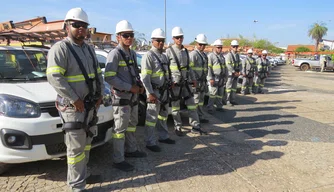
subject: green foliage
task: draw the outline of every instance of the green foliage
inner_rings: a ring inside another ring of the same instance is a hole
[[[194,41],[189,44],[191,45],[196,45],[197,42],[194,40]]]
[[[311,52],[311,50],[307,47],[302,46],[297,48],[294,50],[297,52]]]
[[[228,47],[230,46],[232,39],[228,39],[223,41],[223,46]]]
[[[312,38],[314,41],[315,39],[316,52],[318,49],[319,43],[323,37],[324,36],[327,34],[328,28],[324,25],[327,25],[324,23],[314,23],[310,28],[308,31],[308,36]]]

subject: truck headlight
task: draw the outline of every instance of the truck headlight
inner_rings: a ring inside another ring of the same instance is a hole
[[[106,108],[107,107],[112,105],[112,94],[110,89],[106,87],[105,87],[103,95],[103,104]]]
[[[37,104],[32,101],[19,97],[11,95],[1,94],[0,95],[0,116],[12,117],[17,118],[35,118],[40,116],[41,114],[40,108],[38,104]]]

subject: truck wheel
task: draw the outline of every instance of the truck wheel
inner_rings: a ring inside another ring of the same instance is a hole
[[[11,165],[10,164],[0,163],[0,175],[1,175],[7,171],[9,169]]]
[[[300,67],[301,71],[306,71],[310,69],[309,65],[307,64],[302,64]]]

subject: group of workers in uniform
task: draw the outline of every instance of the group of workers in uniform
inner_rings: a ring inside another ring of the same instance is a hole
[[[142,57],[141,72],[139,71],[135,52],[130,49],[134,39],[134,30],[128,21],[122,20],[116,24],[116,37],[119,45],[108,54],[106,65],[104,79],[112,88],[114,124],[113,133],[113,167],[125,171],[131,171],[135,168],[124,159],[132,157],[136,158],[147,157],[146,153],[139,150],[136,141],[135,134],[138,121],[138,94],[145,94],[147,98],[147,107],[145,127],[145,140],[147,149],[156,152],[162,151],[157,142],[168,144],[175,144],[175,140],[171,139],[168,132],[167,121],[169,105],[170,102],[174,122],[175,134],[181,137],[186,134],[182,128],[180,110],[181,100],[185,103],[189,116],[189,123],[192,127],[191,132],[202,135],[208,133],[201,127],[201,123],[208,123],[203,108],[205,94],[210,93],[207,109],[211,113],[215,111],[223,111],[224,101],[237,106],[236,97],[237,82],[240,75],[243,77],[242,90],[243,95],[249,92],[258,93],[263,92],[264,83],[270,71],[270,64],[266,58],[267,52],[263,50],[261,58],[254,60],[251,49],[247,51],[248,55],[246,59],[241,60],[238,51],[238,43],[235,39],[231,43],[231,49],[225,57],[222,52],[222,40],[216,40],[213,44],[213,51],[207,55],[204,51],[207,44],[207,38],[203,33],[196,36],[196,48],[189,53],[183,45],[184,33],[180,27],[173,27],[172,34],[174,44],[164,52],[165,32],[160,28],[154,29],[151,36],[152,42],[152,48]],[[102,101],[102,95],[104,88],[102,73],[92,47],[85,43],[89,21],[86,12],[79,8],[74,8],[68,11],[64,21],[66,31],[68,36],[51,47],[48,56],[47,79],[57,92],[56,106],[59,111],[63,124],[64,137],[67,148],[67,159],[68,167],[67,182],[72,191],[84,191],[86,183],[92,183],[101,182],[101,176],[90,174],[87,168],[92,139],[97,129],[97,121],[96,114]]]

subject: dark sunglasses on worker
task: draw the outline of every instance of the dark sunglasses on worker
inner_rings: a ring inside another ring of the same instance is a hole
[[[215,47],[218,49],[222,49],[222,47]]]
[[[176,36],[173,38],[178,39],[183,39],[183,36]]]
[[[122,37],[126,39],[130,37],[133,38],[134,37],[134,33],[125,33],[121,34]]]
[[[234,48],[238,48],[240,46],[231,46]]]
[[[74,28],[80,28],[81,27],[87,29],[88,28],[88,24],[83,22],[75,22],[71,23],[71,26]]]
[[[163,39],[155,39],[153,40],[159,43],[164,43],[166,41]]]
[[[206,46],[206,44],[199,44],[199,46]]]

